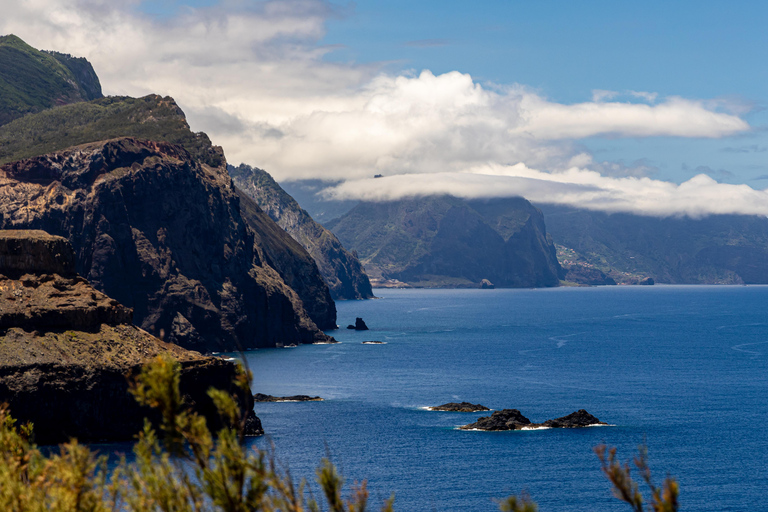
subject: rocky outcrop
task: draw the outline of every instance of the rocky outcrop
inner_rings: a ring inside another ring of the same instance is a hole
[[[563,263],[562,267],[565,274],[565,281],[572,283],[591,286],[616,285],[616,281],[600,270],[588,264],[582,263]]]
[[[502,431],[507,430],[518,430],[527,427],[531,427],[532,423],[529,419],[522,415],[520,411],[516,409],[505,409],[498,411],[494,411],[490,417],[481,417],[474,423],[462,426],[461,429],[466,430]]]
[[[484,278],[498,287],[541,287],[558,286],[561,272],[552,242],[548,238],[542,214],[523,198],[481,201],[469,201],[447,196],[432,196],[388,202],[363,202],[342,217],[326,224],[346,246],[357,251],[370,276],[378,282],[396,280],[417,287],[458,287],[477,288]]]
[[[129,440],[142,428],[143,418],[152,412],[140,407],[128,392],[128,378],[139,371],[142,364],[159,355],[167,355],[179,361],[182,367],[181,390],[186,400],[216,428],[221,421],[207,392],[211,386],[230,391],[238,397],[242,407],[251,412],[248,431],[252,436],[263,433],[259,419],[252,414],[253,404],[251,395],[237,390],[233,384],[235,366],[230,362],[202,355],[165,342],[131,324],[132,311],[89,285],[87,281],[74,272],[74,252],[65,239],[39,231],[0,231],[0,403],[7,402],[14,417],[23,422],[32,421],[37,442],[42,444],[57,443],[75,437],[82,441],[109,440]]]
[[[240,211],[249,228],[253,231],[255,239],[255,247],[262,259],[278,272],[287,285],[296,293],[309,317],[320,329],[331,330],[337,328],[336,321],[337,313],[335,303],[316,263],[304,248],[275,223],[253,200],[240,189],[236,189],[240,202]]]
[[[369,329],[363,319],[359,317],[357,317],[354,325],[351,324],[347,326],[347,329],[359,331],[364,331]]]
[[[367,299],[373,297],[371,283],[356,255],[344,248],[335,235],[314,220],[266,171],[243,164],[237,167],[229,166],[228,170],[236,186],[257,203],[266,214],[307,250],[317,264],[323,277],[329,286],[331,296],[335,299]]]
[[[323,398],[316,396],[312,397],[307,395],[297,395],[282,397],[278,397],[259,393],[255,393],[253,397],[255,402],[295,402],[318,401],[323,401]]]
[[[607,423],[603,422],[583,409],[577,411],[566,416],[551,420],[547,420],[541,425],[552,428],[578,428],[597,425],[607,425]]]
[[[599,425],[607,425],[607,423],[601,421],[583,409],[577,411],[566,416],[546,421],[542,423],[533,423],[516,409],[506,409],[493,412],[490,417],[481,417],[474,423],[462,426],[460,429],[467,430],[500,431],[545,428],[578,428]]]
[[[441,405],[427,408],[432,411],[462,412],[472,412],[489,411],[490,409],[482,405],[478,404],[474,404],[467,402],[456,403],[452,402]]]
[[[240,200],[224,168],[205,164],[178,145],[125,138],[82,145],[56,153],[10,163],[0,167],[0,228],[41,229],[68,239],[74,248],[76,270],[98,289],[134,310],[134,321],[152,334],[187,348],[203,351],[223,351],[329,340],[307,315],[302,301],[268,262],[266,253],[293,250],[282,244],[266,249],[257,244],[280,240],[261,240],[242,217]]]

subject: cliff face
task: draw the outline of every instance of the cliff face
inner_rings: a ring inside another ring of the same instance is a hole
[[[344,248],[335,235],[313,220],[311,216],[288,194],[274,180],[266,171],[242,164],[237,167],[229,166],[228,170],[236,186],[258,204],[270,218],[274,221],[305,249],[315,261],[334,299],[367,299],[373,297],[370,281],[357,257]]]
[[[397,280],[415,286],[435,286],[440,287],[471,286],[478,287],[484,278],[501,287],[537,287],[558,285],[560,269],[553,245],[548,239],[541,213],[524,199],[516,198],[493,201],[467,201],[445,196],[381,203],[361,203],[344,216],[327,224],[348,247],[355,249],[371,275],[383,280]]]
[[[22,422],[31,421],[35,426],[36,441],[44,444],[61,442],[75,436],[82,441],[99,440],[129,440],[139,431],[148,412],[139,407],[128,392],[128,375],[136,373],[142,364],[160,354],[170,355],[182,364],[181,388],[187,400],[215,426],[218,421],[212,402],[206,393],[210,385],[236,393],[245,410],[252,410],[253,402],[249,394],[236,391],[232,383],[235,373],[234,364],[220,359],[207,357],[160,340],[131,324],[132,311],[90,286],[86,280],[75,274],[75,253],[66,240],[40,231],[0,231],[0,402],[8,402],[13,415]],[[250,434],[261,434],[260,422],[253,414],[250,420]]]
[[[0,36],[0,126],[17,118],[58,105],[91,100],[102,96],[100,83],[90,63],[84,59],[54,52],[41,52],[31,47],[14,35]]]
[[[79,146],[60,152],[11,163],[0,167],[0,228],[42,229],[69,239],[74,248],[76,269],[97,288],[134,310],[134,321],[152,334],[182,346],[203,351],[219,351],[328,340],[308,316],[298,295],[287,286],[277,271],[268,264],[254,234],[240,213],[240,201],[225,170],[202,163],[180,146],[125,138]]]
[[[698,219],[669,217],[659,218],[619,213],[610,214],[554,205],[542,205],[548,228],[564,256],[570,261],[581,263],[600,270],[619,283],[637,283],[648,277],[659,283],[683,284],[768,284],[768,219],[759,216],[715,215]]]

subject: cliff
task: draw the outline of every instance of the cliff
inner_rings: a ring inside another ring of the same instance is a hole
[[[102,96],[100,83],[91,65],[87,60],[55,52],[44,52],[36,50],[14,35],[0,36],[0,126],[29,113],[38,112],[54,106],[91,100]]]
[[[554,205],[541,205],[550,233],[559,247],[559,253],[566,267],[574,263],[599,270],[620,284],[639,283],[649,277],[658,283],[681,284],[768,284],[768,220],[764,217],[740,215],[714,215],[697,219],[682,217],[659,218],[621,213],[610,214]]]
[[[266,171],[243,164],[237,167],[228,166],[228,170],[236,186],[246,194],[262,208],[264,212],[305,249],[315,261],[334,299],[367,299],[373,297],[370,281],[357,257],[346,249],[335,235],[315,221]]]
[[[395,280],[415,286],[436,287],[480,287],[483,279],[487,279],[497,287],[535,287],[558,286],[561,270],[556,258],[554,246],[547,236],[542,214],[523,198],[482,201],[469,201],[447,196],[432,197],[377,203],[361,203],[345,215],[326,224],[347,247],[356,250],[370,275],[378,281]]]
[[[0,167],[0,228],[42,229],[68,239],[74,247],[76,270],[100,290],[134,310],[134,321],[147,331],[167,341],[200,351],[220,351],[329,340],[307,315],[300,298],[268,263],[257,244],[261,241],[241,215],[240,200],[225,169],[204,163],[179,146],[162,142],[149,142],[125,138],[82,145],[55,153],[10,163]],[[283,245],[270,248],[276,252],[292,250]]]
[[[162,341],[131,324],[132,311],[94,288],[75,272],[76,254],[66,240],[40,231],[15,230],[0,232],[0,402],[7,402],[15,419],[34,422],[36,441],[45,444],[63,442],[74,436],[82,441],[105,440],[129,440],[139,431],[148,412],[139,407],[128,391],[128,376],[137,372],[142,364],[162,353],[178,360],[182,365],[181,389],[187,400],[215,426],[219,420],[207,391],[210,385],[236,393],[245,410],[252,411],[253,401],[248,393],[237,392],[232,383],[236,367],[230,362],[201,355]],[[250,434],[259,434],[263,431],[257,417],[250,415]]]

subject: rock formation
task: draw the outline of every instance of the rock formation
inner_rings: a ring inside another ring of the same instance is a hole
[[[312,397],[307,395],[296,395],[292,396],[280,397],[258,393],[253,395],[254,402],[295,402],[318,401],[323,401],[323,398],[316,396]]]
[[[490,409],[482,405],[478,404],[473,404],[468,402],[464,402],[458,403],[451,402],[439,406],[429,407],[429,410],[434,411],[461,412],[472,412],[489,411]]]
[[[349,324],[346,328],[351,330],[353,329],[357,331],[362,331],[369,330],[369,329],[361,317],[357,317],[354,325]]]
[[[522,415],[520,411],[516,409],[504,409],[499,411],[494,411],[490,417],[481,417],[474,423],[462,426],[461,429],[466,430],[480,430],[491,431],[518,430],[525,427],[533,426],[529,419]]]
[[[0,231],[0,402],[7,402],[14,417],[22,422],[33,421],[36,440],[40,444],[57,443],[75,437],[82,441],[109,440],[130,440],[142,427],[144,418],[150,411],[140,408],[128,391],[128,375],[137,373],[143,363],[160,354],[170,355],[182,364],[181,389],[186,398],[215,428],[219,419],[207,390],[211,386],[235,392],[245,410],[251,411],[249,434],[262,434],[260,421],[252,414],[253,402],[249,394],[238,392],[233,385],[235,366],[230,362],[202,355],[162,341],[131,324],[132,311],[94,288],[75,272],[75,253],[67,240],[39,231]]]
[[[370,281],[358,259],[355,255],[344,248],[335,235],[316,222],[312,218],[266,171],[242,164],[237,167],[229,166],[228,170],[236,186],[251,198],[264,210],[266,214],[303,246],[316,262],[327,284],[334,299],[365,299],[373,297]]]
[[[499,431],[544,428],[578,428],[596,425],[608,425],[593,416],[583,409],[577,411],[566,416],[552,420],[547,420],[543,423],[533,423],[516,409],[505,409],[493,412],[490,417],[481,417],[474,423],[463,426],[459,429],[468,430]]]
[[[278,271],[269,265],[267,253],[293,252],[276,237],[259,237],[244,220],[239,198],[225,169],[206,164],[178,145],[124,138],[82,145],[59,152],[6,164],[0,168],[0,228],[39,228],[68,239],[74,247],[76,270],[98,289],[134,310],[134,321],[144,329],[165,340],[199,351],[222,351],[328,340],[306,313],[302,300],[283,280]],[[330,300],[328,316],[336,317]],[[267,249],[259,243],[276,244]]]

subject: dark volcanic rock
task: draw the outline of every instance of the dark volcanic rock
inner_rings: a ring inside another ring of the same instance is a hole
[[[323,401],[323,398],[318,396],[312,397],[305,395],[296,395],[292,396],[280,397],[258,393],[253,396],[255,402],[294,402],[317,401]]]
[[[429,410],[436,411],[463,412],[470,412],[489,411],[490,409],[482,405],[478,404],[474,404],[467,402],[463,402],[459,403],[447,403],[439,406],[429,407]]]
[[[515,409],[505,409],[493,412],[490,417],[481,417],[474,423],[462,426],[461,429],[466,430],[481,430],[492,431],[515,430],[532,426],[530,420],[521,414],[519,410]]]
[[[314,220],[266,171],[243,164],[237,167],[227,166],[236,186],[257,203],[266,214],[307,250],[316,263],[330,290],[331,296],[335,299],[365,299],[373,297],[371,284],[356,255],[344,248],[335,235]]]
[[[348,325],[347,329],[352,329],[360,331],[369,330],[369,329],[361,317],[357,317],[354,325]]]
[[[268,264],[267,252],[292,251],[276,239],[263,240],[251,229],[241,213],[240,200],[225,169],[201,163],[180,146],[125,138],[79,146],[57,153],[11,163],[0,167],[0,228],[42,229],[68,239],[74,247],[76,270],[101,291],[134,310],[134,321],[151,334],[186,347],[203,351],[221,351],[329,340],[307,315],[300,297],[284,282],[278,271]],[[279,244],[268,249],[261,248],[257,242]]]
[[[267,264],[276,270],[288,286],[296,292],[310,318],[319,328],[328,330],[337,328],[335,303],[316,263],[303,247],[278,225],[243,191],[236,189],[240,202],[240,211],[244,219],[255,235],[256,249]]]
[[[532,423],[516,409],[503,409],[505,410],[495,412],[489,417],[481,417],[474,423],[459,427],[464,430],[483,430],[490,431],[513,430],[519,430],[525,428],[576,428],[585,427],[593,425],[608,425],[582,409],[577,411],[564,417],[548,420],[543,423]]]
[[[481,282],[481,289],[493,289],[496,287],[495,286],[492,282],[487,279],[483,279]]]
[[[603,422],[583,409],[582,409],[563,417],[545,421],[542,425],[547,427],[556,428],[575,428],[584,427],[592,425],[607,425],[607,423]]]
[[[0,231],[0,261],[11,261],[12,268],[0,267],[0,403],[7,402],[14,417],[23,422],[34,422],[36,441],[43,444],[62,442],[74,436],[82,441],[107,440],[129,440],[142,428],[143,418],[152,412],[140,407],[128,392],[128,376],[138,372],[142,364],[159,355],[168,355],[178,360],[182,366],[181,389],[186,401],[207,418],[211,427],[216,428],[221,421],[207,392],[211,386],[227,390],[236,395],[246,411],[250,411],[249,434],[263,434],[258,418],[252,414],[253,398],[234,387],[235,364],[216,358],[206,357],[160,340],[131,324],[131,311],[93,288],[82,278],[76,275],[64,276],[46,271],[44,261],[54,261],[53,268],[70,269],[72,250],[65,239],[37,231]],[[15,251],[19,244],[29,250],[27,266],[20,262]]]

